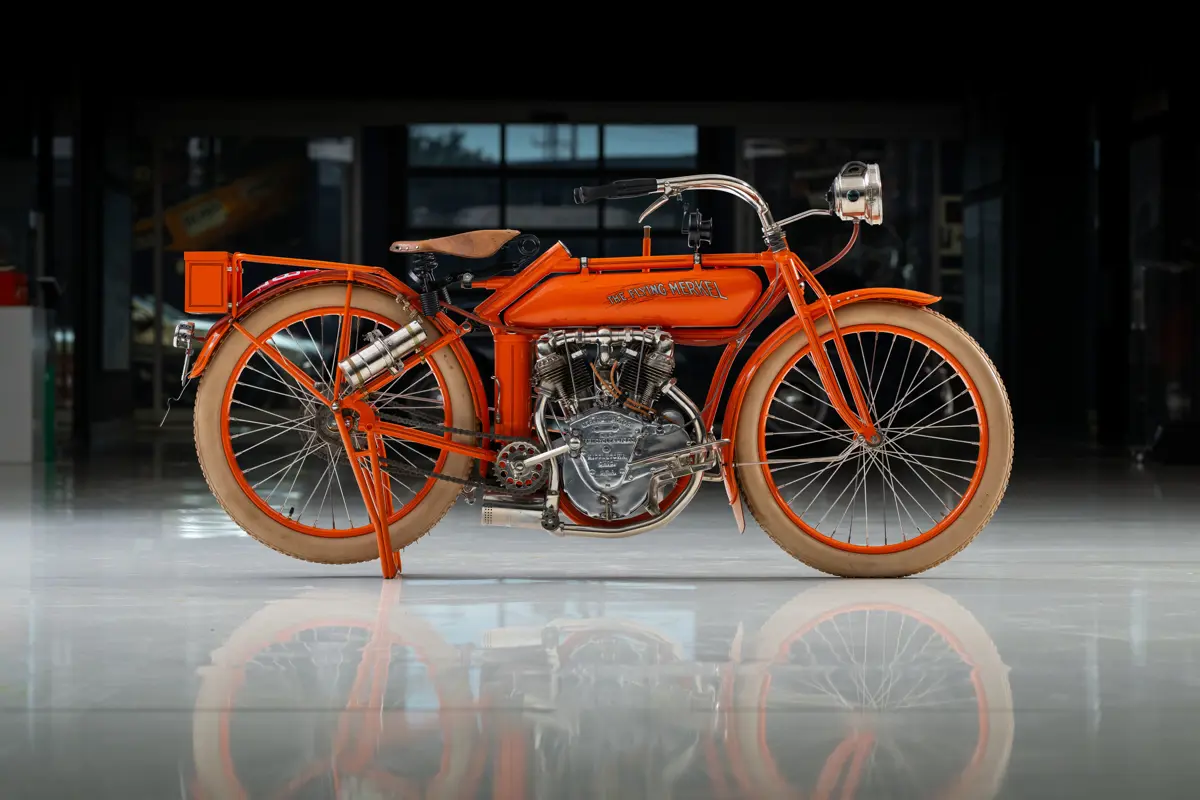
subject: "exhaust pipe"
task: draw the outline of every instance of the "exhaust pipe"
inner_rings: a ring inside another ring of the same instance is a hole
[[[489,493],[484,494],[482,505],[481,523],[485,526],[538,529],[543,529],[542,523],[543,503],[539,501],[527,501],[515,500],[505,495]]]
[[[413,351],[428,338],[419,320],[414,320],[385,337],[375,329],[365,336],[371,343],[337,364],[352,390],[357,390],[385,371],[397,376],[403,371],[402,359]]]

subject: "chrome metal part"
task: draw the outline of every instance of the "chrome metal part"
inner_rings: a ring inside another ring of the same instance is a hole
[[[345,377],[350,388],[356,390],[386,371],[398,376],[403,371],[402,360],[429,338],[419,320],[414,320],[385,336],[376,331],[369,332],[366,337],[371,343],[337,364]]]
[[[881,225],[883,218],[883,193],[879,165],[854,161],[845,165],[834,180],[831,191],[832,195],[832,211],[840,220],[857,222],[864,221],[873,225]]]
[[[657,470],[647,467],[637,470],[629,469],[636,455],[646,452],[653,454],[677,449],[688,444],[687,432],[679,426],[649,422],[636,413],[618,408],[596,408],[566,422],[573,436],[577,436],[582,444],[579,457],[568,459],[563,463],[563,489],[577,507],[591,517],[612,520],[634,517],[644,509],[651,475]]]
[[[498,452],[493,471],[500,485],[514,494],[528,494],[538,491],[546,485],[549,470],[541,461],[548,460],[549,454],[542,452],[538,446],[529,442],[517,441],[506,445]],[[538,458],[535,463],[527,463],[529,458]]]
[[[691,445],[667,452],[660,453],[639,459],[630,463],[630,468],[662,463],[682,457],[703,452],[705,460],[712,460],[711,450],[729,444],[731,440],[725,439],[719,439]]]
[[[544,462],[568,453],[573,457],[578,457],[582,444],[581,440],[573,436],[567,439],[566,443],[544,452],[537,452],[522,459],[514,459],[512,466],[517,473],[521,474]]]
[[[550,463],[550,469],[541,519],[541,526],[546,530],[556,535],[563,536],[559,513],[560,487],[561,475],[557,459],[552,459]],[[539,439],[543,443],[549,442],[549,438],[545,415],[550,398],[547,394],[541,394],[534,415],[534,427]]]
[[[186,385],[190,366],[190,362],[194,352],[195,323],[191,321],[183,321],[176,325],[173,336],[173,344],[175,348],[185,349],[181,378],[181,385]]]
[[[178,323],[174,329],[173,342],[174,347],[180,349],[192,350],[193,346],[195,330],[195,321],[184,321]]]
[[[612,329],[603,328],[594,330],[575,329],[569,330],[553,330],[539,337],[537,348],[539,353],[552,352],[566,344],[606,344],[611,347],[636,342],[644,342],[655,345],[663,339],[671,339],[668,334],[657,328],[622,328]]]
[[[764,240],[771,250],[778,251],[786,247],[782,230],[786,225],[809,216],[832,215],[847,221],[865,221],[873,225],[881,224],[883,199],[880,172],[877,164],[866,164],[858,161],[846,164],[835,179],[831,191],[831,207],[827,209],[814,209],[791,216],[779,222],[775,221],[767,203],[759,192],[747,182],[731,176],[716,174],[697,174],[658,179],[656,183],[656,191],[661,194],[639,215],[639,224],[673,198],[685,191],[698,190],[713,190],[731,194],[751,206],[757,214]]]
[[[555,532],[559,534],[595,538],[623,538],[651,531],[669,524],[692,501],[705,481],[692,479],[683,493],[670,508],[646,521],[611,528],[567,523],[561,525]],[[688,418],[688,426],[696,439],[703,441],[705,437],[700,411],[692,401],[676,387],[675,380],[670,380],[662,393],[681,407]],[[678,478],[689,474],[698,475],[706,469],[706,465],[698,464],[681,470],[674,479],[662,478],[652,487],[650,481],[646,480],[646,508],[652,514]],[[552,475],[548,490],[557,490],[557,475]],[[655,494],[652,498],[649,493],[653,487]],[[544,405],[539,405],[539,411],[544,411]],[[544,430],[544,420],[539,425]]]
[[[662,179],[657,180],[658,189],[664,194],[662,200],[675,196],[684,191],[695,190],[714,190],[734,195],[754,208],[764,231],[776,230],[777,226],[766,202],[754,187],[741,179],[719,174],[695,174]],[[639,219],[639,224],[662,204],[657,201]]]
[[[804,211],[786,218],[778,222],[779,227],[782,228],[795,222],[809,217],[818,216],[833,216],[833,209],[824,209],[818,208]]]
[[[597,405],[579,413],[556,417],[556,428],[562,433],[553,440],[548,437],[547,413],[557,404],[557,392],[549,386],[541,386],[533,424],[547,450],[533,463],[547,463],[544,457],[552,453],[542,514],[542,527],[555,534],[617,539],[645,532],[669,523],[694,497],[704,481],[702,476],[720,464],[719,450],[725,442],[706,433],[696,404],[677,388],[674,377],[655,381],[654,397],[670,399],[673,406],[651,413],[610,403]],[[610,359],[621,368],[639,369],[648,355],[673,356],[671,337],[656,329],[554,330],[542,336],[536,346],[540,361],[568,346],[607,345]],[[582,512],[595,519],[617,521],[648,512],[652,519],[611,528],[562,522],[559,513],[560,492],[565,492]],[[661,506],[679,480],[694,476],[683,493],[664,511]],[[561,365],[547,362],[546,374],[559,372]],[[652,379],[661,370],[650,370]]]
[[[514,501],[506,495],[488,492],[484,494],[481,505],[481,524],[485,526],[542,529],[543,503],[536,501]]]
[[[659,328],[637,328],[619,329],[599,328],[592,330],[553,330],[538,338],[533,369],[536,385],[554,401],[549,413],[560,419],[574,417],[595,407],[608,407],[621,404],[647,417],[652,416],[651,409],[660,395],[661,386],[675,374],[674,343],[671,337]]]

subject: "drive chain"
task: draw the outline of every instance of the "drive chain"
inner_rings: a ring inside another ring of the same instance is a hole
[[[508,436],[440,425],[412,418],[395,415],[379,414],[378,418],[383,421],[416,429],[442,434],[461,435],[474,438],[477,442],[486,439],[507,443],[514,442],[524,442],[538,446],[533,438]],[[407,475],[415,477],[433,478],[458,484],[470,488],[505,490],[499,483],[479,479],[461,478],[432,471],[396,464],[390,462],[384,467],[384,471],[392,475]]]

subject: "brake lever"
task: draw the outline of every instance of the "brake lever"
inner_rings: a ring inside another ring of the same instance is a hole
[[[646,218],[663,206],[671,199],[677,196],[678,193],[673,190],[669,189],[647,207],[638,218],[638,223],[642,224]]]

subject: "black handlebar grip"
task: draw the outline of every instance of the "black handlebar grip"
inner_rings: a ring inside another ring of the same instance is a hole
[[[601,199],[615,199],[642,196],[654,193],[658,187],[657,179],[651,178],[622,179],[606,185],[590,187],[584,186],[574,189],[574,199],[577,204],[583,204]]]

